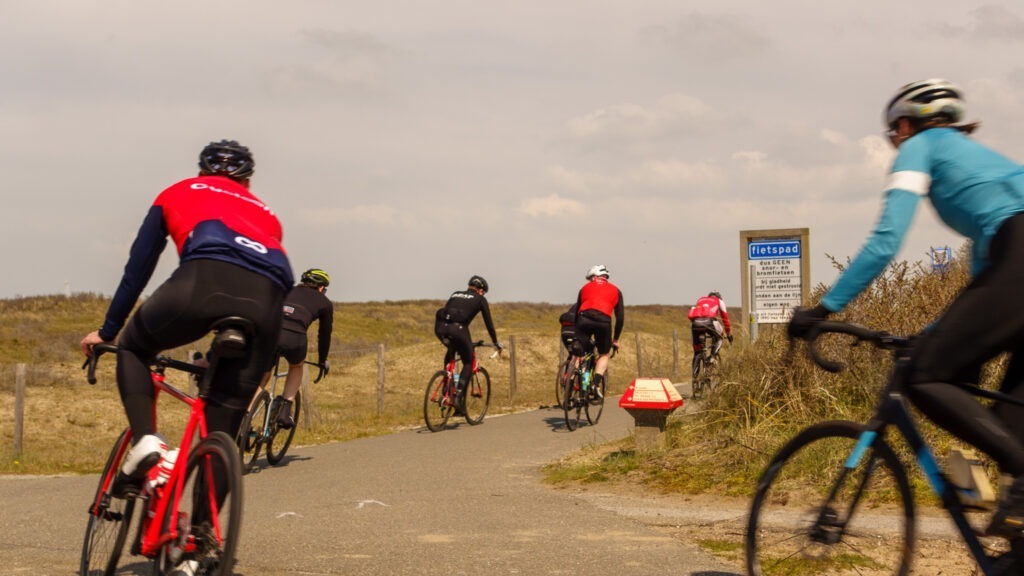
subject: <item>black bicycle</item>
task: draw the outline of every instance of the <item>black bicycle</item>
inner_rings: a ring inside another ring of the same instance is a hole
[[[715,346],[716,339],[712,335],[705,331],[700,337],[702,348],[701,352],[697,355],[693,368],[692,389],[692,395],[693,399],[708,397],[712,394],[715,384],[715,378],[720,360],[719,352],[720,348]]]
[[[904,440],[977,563],[982,575],[1024,574],[1024,565],[1019,563],[1024,539],[1012,540],[1009,553],[987,552],[965,514],[964,501],[977,500],[968,488],[956,486],[942,470],[916,426],[902,392],[910,354],[910,339],[852,324],[828,321],[820,323],[808,336],[808,349],[815,362],[824,369],[836,373],[843,365],[823,358],[814,345],[819,336],[830,333],[845,334],[893,353],[895,366],[872,417],[866,424],[849,421],[828,421],[810,426],[797,434],[773,456],[758,483],[751,506],[745,537],[746,564],[749,575],[800,574],[838,574],[883,573],[905,576],[910,570],[915,542],[915,512],[913,496],[905,467],[885,436],[893,428]],[[975,395],[1023,406],[1023,402],[1004,394],[968,385],[961,385]],[[808,482],[810,476],[819,481]]]
[[[281,357],[279,356],[274,366],[269,392],[261,388],[257,392],[252,401],[235,438],[241,456],[243,473],[250,473],[264,445],[267,461],[271,465],[276,465],[282,461],[291,443],[298,425],[302,403],[301,391],[297,391],[293,403],[293,426],[289,429],[281,428],[277,423],[277,418],[280,407],[280,397],[277,393],[278,380],[287,377],[288,371],[287,362],[283,371],[280,369]],[[312,383],[317,383],[328,373],[322,365],[305,360],[305,364],[317,367],[319,371]]]

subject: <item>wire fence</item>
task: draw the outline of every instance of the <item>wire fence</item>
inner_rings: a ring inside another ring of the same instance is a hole
[[[316,368],[305,371],[303,381],[303,416],[299,424],[311,439],[361,435],[363,430],[419,426],[422,418],[423,399],[428,379],[442,367],[445,349],[437,340],[390,349],[384,345],[348,344],[335,340],[328,358],[332,370],[320,383],[312,384],[310,375],[315,376]],[[120,430],[124,425],[124,415],[116,391],[113,362],[102,363],[97,373],[101,383],[89,388],[76,360],[44,364],[0,364],[0,439],[16,457],[52,436],[76,438],[91,430]],[[493,359],[481,352],[477,362],[490,373],[492,391],[489,414],[507,413],[554,404],[556,371],[565,353],[557,334],[552,336],[507,336],[505,355]],[[635,377],[663,377],[675,380],[689,375],[689,330],[685,332],[684,352],[681,360],[679,329],[669,334],[623,333],[618,355],[610,362],[607,381],[610,393],[621,393]],[[184,389],[190,389],[186,375],[168,373],[168,381]],[[194,348],[181,348],[167,353],[173,357],[190,361]],[[317,360],[314,342],[307,360]]]

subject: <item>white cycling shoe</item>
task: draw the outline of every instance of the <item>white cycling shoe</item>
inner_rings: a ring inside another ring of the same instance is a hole
[[[167,450],[166,441],[161,435],[144,435],[135,443],[125,456],[121,471],[124,475],[134,478],[141,478],[155,465],[159,462]]]
[[[199,562],[196,560],[185,560],[178,564],[167,576],[196,576],[199,572]]]

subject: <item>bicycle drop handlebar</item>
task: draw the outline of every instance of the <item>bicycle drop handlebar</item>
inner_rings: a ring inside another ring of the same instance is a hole
[[[116,353],[119,349],[116,345],[105,343],[102,343],[92,346],[92,354],[88,356],[82,368],[87,370],[87,380],[89,384],[94,385],[97,381],[95,372],[99,357],[103,354],[108,352],[112,352]],[[167,367],[178,370],[201,376],[205,373],[206,368],[186,362],[181,361],[162,355],[157,355],[151,364],[163,367]]]
[[[904,349],[910,346],[911,339],[907,337],[895,336],[883,331],[873,330],[857,324],[835,321],[822,321],[809,330],[806,336],[808,352],[813,361],[824,370],[833,373],[841,371],[845,366],[841,363],[824,358],[816,345],[818,338],[826,334],[843,334],[852,336],[856,339],[850,346],[855,346],[862,342],[868,342],[878,348],[886,350],[895,350]]]

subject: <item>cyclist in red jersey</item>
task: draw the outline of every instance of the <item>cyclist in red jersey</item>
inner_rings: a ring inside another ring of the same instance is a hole
[[[688,317],[691,321],[691,328],[693,351],[692,367],[693,377],[697,378],[697,366],[698,358],[703,350],[702,334],[710,334],[713,339],[713,353],[717,353],[723,344],[723,333],[730,343],[734,340],[731,331],[731,325],[728,315],[726,306],[719,292],[713,291],[706,296],[700,297],[688,313]],[[721,316],[721,322],[717,319]]]
[[[618,340],[623,328],[624,308],[622,293],[617,287],[608,281],[609,273],[604,265],[596,265],[589,270],[586,276],[587,282],[579,292],[576,304],[577,309],[575,325],[577,338],[580,342],[590,342],[592,336],[599,355],[595,364],[594,379],[589,388],[595,394],[600,395],[601,383],[607,368],[612,348],[618,349]],[[615,319],[614,326],[614,335],[612,329],[612,318],[613,314]]]
[[[207,145],[199,155],[199,176],[176,183],[159,194],[144,219],[131,248],[129,258],[101,328],[84,336],[80,346],[87,356],[94,344],[116,340],[119,347],[116,374],[119,391],[133,435],[134,446],[125,457],[121,473],[138,484],[167,448],[162,438],[155,434],[153,389],[147,362],[161,351],[191,343],[206,335],[215,321],[227,316],[240,316],[253,322],[254,333],[243,358],[220,360],[207,402],[206,413],[209,431],[224,431],[233,437],[276,347],[284,295],[293,282],[292,271],[281,242],[282,228],[274,212],[248,190],[255,163],[249,150],[235,141],[224,140]],[[179,268],[128,318],[153,272],[169,237],[175,242],[180,258]]]

